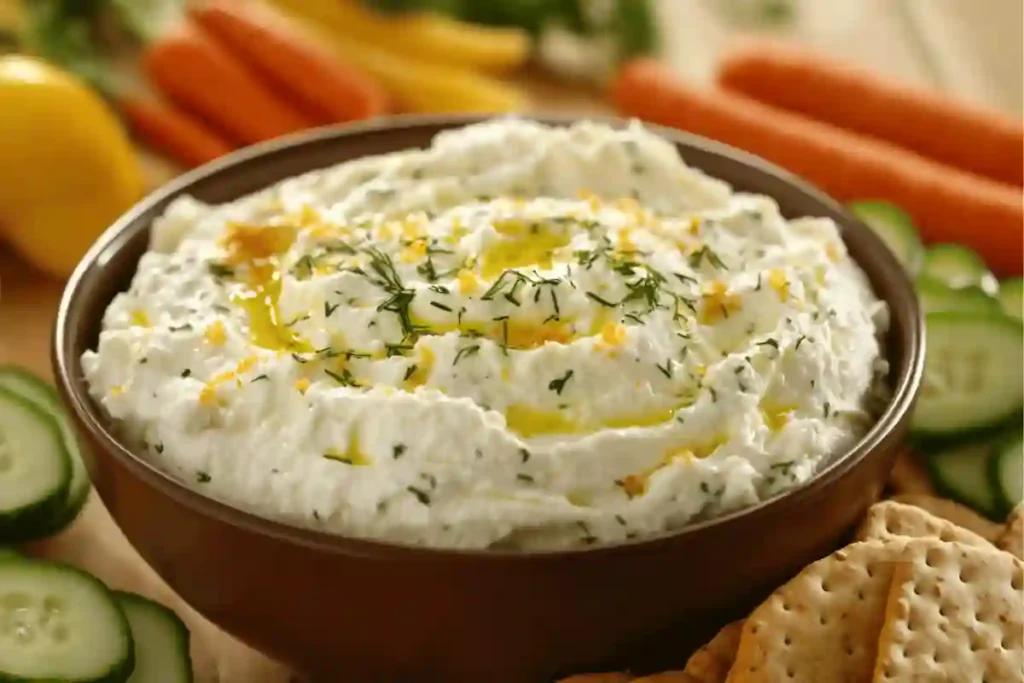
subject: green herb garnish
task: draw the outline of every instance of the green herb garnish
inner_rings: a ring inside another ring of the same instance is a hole
[[[416,497],[419,502],[425,506],[429,506],[431,503],[431,499],[428,493],[416,487],[410,485],[405,488]]]
[[[342,369],[340,373],[325,368],[324,372],[342,386],[353,387],[359,387],[360,385],[348,369]]]
[[[705,245],[700,249],[691,254],[689,258],[690,266],[695,269],[700,267],[702,261],[706,261],[713,266],[720,269],[727,269],[724,263],[716,253],[709,247]]]
[[[208,269],[211,275],[218,279],[232,277],[234,274],[234,269],[225,264],[213,262],[208,264]]]
[[[605,307],[613,308],[617,305],[613,303],[593,292],[588,291],[584,294],[592,300]]]
[[[555,394],[561,395],[567,382],[571,379],[574,373],[573,369],[568,369],[564,375],[549,382],[548,389],[557,393]]]
[[[473,344],[462,348],[458,351],[453,361],[453,366],[457,365],[462,358],[472,356],[480,351],[480,344]]]

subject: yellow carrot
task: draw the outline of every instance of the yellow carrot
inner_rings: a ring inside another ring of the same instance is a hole
[[[346,61],[377,79],[392,95],[401,110],[426,113],[467,112],[496,113],[524,110],[528,100],[520,90],[498,80],[467,70],[444,65],[425,63],[407,58],[362,41],[325,33],[321,28],[306,20],[296,18],[297,23],[308,31],[313,39],[318,39],[337,51]]]
[[[414,14],[398,16],[386,16],[375,13],[359,5],[358,0],[270,0],[281,9],[319,25],[328,33],[346,39],[355,39],[407,57],[450,66],[491,71],[510,69],[522,65],[529,57],[530,37],[522,29],[488,27],[471,24],[432,14]]]

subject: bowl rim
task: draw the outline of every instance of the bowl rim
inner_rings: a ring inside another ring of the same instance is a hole
[[[318,551],[399,559],[495,561],[529,562],[567,557],[598,556],[651,551],[678,538],[741,520],[783,504],[793,504],[846,474],[882,443],[908,416],[921,385],[924,366],[924,320],[909,276],[877,235],[829,195],[791,173],[755,155],[708,138],[642,121],[644,128],[677,146],[693,148],[741,164],[758,174],[772,176],[845,217],[847,226],[862,232],[861,238],[877,244],[871,249],[886,261],[876,268],[896,274],[891,298],[904,297],[910,318],[909,335],[902,350],[905,357],[900,374],[892,380],[892,392],[887,405],[872,426],[850,449],[832,456],[830,462],[802,484],[734,511],[621,543],[565,548],[530,550],[434,547],[383,539],[354,537],[275,520],[205,495],[135,453],[117,437],[89,395],[80,364],[67,344],[70,313],[80,301],[83,279],[105,261],[106,251],[126,233],[150,230],[151,222],[140,228],[138,222],[152,207],[173,197],[187,194],[194,183],[282,152],[338,143],[370,133],[420,128],[448,129],[502,117],[493,115],[459,114],[451,115],[398,115],[300,132],[244,148],[174,178],[142,198],[103,232],[83,257],[64,286],[53,330],[51,356],[53,373],[62,399],[94,442],[152,488],[196,512],[245,531]],[[520,119],[562,126],[586,120],[622,128],[635,120],[622,117],[539,113],[514,115]],[[890,333],[895,327],[895,319],[890,320]]]

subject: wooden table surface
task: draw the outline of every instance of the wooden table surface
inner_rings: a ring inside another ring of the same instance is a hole
[[[901,5],[890,0],[800,0],[797,22],[774,30],[787,38],[821,47],[880,69],[907,83],[953,90],[967,98],[1020,113],[1020,0],[988,0],[975,4],[954,0],[909,0]],[[118,588],[140,592],[174,607],[188,623],[193,635],[193,654],[199,683],[273,683],[289,681],[290,672],[224,634],[184,604],[133,551],[98,499],[93,495],[82,516],[60,536],[35,544],[31,552],[77,564]],[[62,285],[30,270],[0,247],[0,363],[18,363],[48,377],[50,330]],[[661,0],[660,12],[667,32],[665,59],[692,80],[707,80],[719,52],[737,30],[721,13],[722,0]],[[526,76],[524,82],[539,109],[591,113],[606,111],[596,93],[572,89]],[[172,173],[164,164],[148,161],[155,184]],[[1015,22],[1016,40],[1000,51],[992,45],[1000,40],[1006,46],[1006,22]],[[1015,63],[1007,64],[1007,49],[1018,54]],[[970,27],[971,41],[964,38],[964,22]],[[966,5],[978,8],[970,17]],[[979,30],[990,39],[978,40]]]

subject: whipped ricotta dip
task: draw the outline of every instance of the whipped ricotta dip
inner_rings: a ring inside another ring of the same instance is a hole
[[[808,481],[825,461],[855,444],[873,423],[887,370],[881,347],[889,317],[828,218],[785,219],[769,197],[744,194],[684,164],[674,146],[635,123],[621,130],[585,121],[563,129],[511,117],[440,133],[429,148],[364,158],[296,177],[229,204],[210,206],[185,196],[174,201],[152,227],[151,243],[130,286],[107,309],[97,349],[82,358],[90,391],[145,458],[204,494],[271,519],[355,537],[450,548],[559,549],[645,537],[751,504]]]

